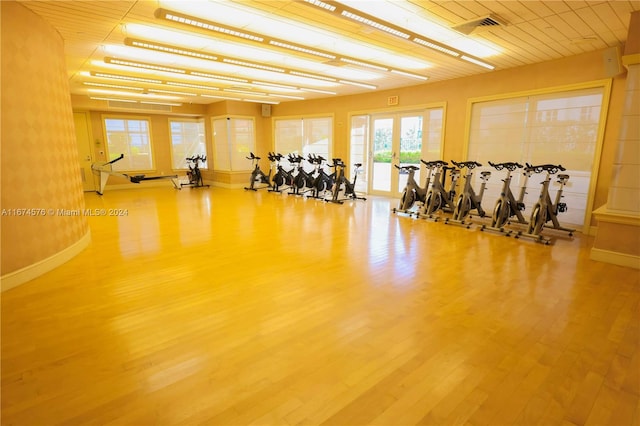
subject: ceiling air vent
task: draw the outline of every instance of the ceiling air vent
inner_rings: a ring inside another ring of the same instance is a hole
[[[486,16],[474,19],[452,27],[452,29],[464,34],[468,35],[472,33],[491,29],[506,26],[507,24],[506,22],[495,15],[491,14]]]
[[[155,104],[148,104],[136,103],[117,101],[110,100],[108,103],[109,108],[113,108],[135,110],[139,110],[161,112],[171,112],[173,108],[169,105]]]

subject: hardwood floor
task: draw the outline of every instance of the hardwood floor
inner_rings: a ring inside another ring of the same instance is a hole
[[[216,425],[251,424],[410,425],[640,425],[640,272],[588,259],[592,238],[559,239],[551,246],[391,214],[397,201],[381,198],[339,205],[269,193],[215,188],[174,190],[168,187],[107,190],[103,197],[87,193],[87,209],[124,209],[122,216],[91,216],[92,243],[89,248],[60,268],[2,294],[2,425]]]

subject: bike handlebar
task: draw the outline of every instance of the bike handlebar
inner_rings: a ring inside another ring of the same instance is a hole
[[[517,168],[521,168],[524,166],[516,162],[493,163],[490,160],[489,164],[497,170],[501,170],[504,168],[508,169],[509,171],[513,171]]]
[[[566,170],[563,166],[559,165],[548,164],[536,165],[532,165],[528,163],[526,163],[526,165],[527,169],[536,173],[546,172],[550,174],[554,174],[558,172],[559,171],[564,171]]]
[[[456,166],[461,169],[466,167],[467,168],[472,169],[476,167],[480,167],[483,165],[475,161],[455,162],[457,161],[452,160],[451,162]]]

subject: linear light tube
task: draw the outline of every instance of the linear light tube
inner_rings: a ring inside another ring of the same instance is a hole
[[[102,83],[88,82],[83,82],[84,86],[85,85],[96,87],[99,87],[112,88],[129,90],[142,91],[145,89],[137,87],[130,86],[126,86],[111,84]]]
[[[91,72],[91,75],[96,77],[114,79],[131,81],[142,82],[157,84],[162,84],[162,80],[143,78],[126,76],[97,72]]]
[[[289,99],[302,100],[306,99],[303,97],[295,96],[283,95],[279,94],[275,94],[269,93],[268,96],[275,97],[285,98]]]
[[[428,41],[422,39],[417,37],[416,36],[413,40],[414,42],[449,55],[456,57],[458,57],[461,55],[459,53],[453,50],[449,49]]]
[[[167,20],[192,26],[237,37],[260,42],[264,40],[262,37],[236,30],[231,28],[218,25],[202,20],[180,16],[161,9],[156,10],[156,16]]]
[[[396,70],[392,69],[391,72],[397,74],[405,76],[422,80],[428,80],[428,77],[420,75],[409,73],[404,71]]]
[[[90,97],[90,99],[95,100],[114,101],[124,102],[129,103],[137,103],[139,102],[135,100],[121,99],[114,98],[94,97]]]
[[[215,87],[193,84],[189,83],[173,82],[168,82],[165,84],[173,86],[186,87],[199,89],[215,91],[221,90],[219,88]]]
[[[468,56],[462,54],[461,59],[462,59],[466,61],[483,67],[492,70],[496,68],[494,66],[484,62]]]
[[[319,0],[303,0],[306,2],[317,7],[333,12],[336,10],[336,7],[332,5],[326,3]]]
[[[321,76],[313,74],[306,73],[295,71],[290,71],[289,74],[313,79],[326,80],[324,81],[336,82],[337,80],[336,78]]]
[[[281,68],[274,67],[243,61],[228,58],[224,58],[222,62],[237,65],[264,70],[282,73],[286,71]]]
[[[275,40],[269,40],[269,44],[279,47],[285,48],[291,50],[309,54],[326,58],[331,59],[336,59],[335,55],[303,47]]]
[[[378,70],[383,71],[389,71],[389,69],[385,67],[367,63],[365,62],[360,61],[342,57],[339,61],[343,62],[364,67]]]
[[[337,95],[337,92],[328,91],[324,90],[308,88],[305,88],[301,87],[300,90],[310,92],[322,93],[323,94]]]
[[[370,89],[375,89],[378,87],[376,86],[363,83],[346,80],[339,80],[340,83],[357,86]]]
[[[409,39],[410,35],[406,33],[390,27],[384,24],[377,22],[365,17],[356,14],[346,10],[341,11],[341,15],[345,17],[367,25],[372,27],[383,31],[388,33],[405,39]]]
[[[124,44],[128,45],[141,48],[186,56],[201,59],[210,60],[214,61],[218,59],[216,56],[208,54],[171,46],[126,38]]]
[[[188,74],[197,76],[210,78],[214,79],[231,81],[236,82],[240,82],[247,83],[248,81],[249,80],[234,77],[230,77],[216,74],[213,74],[201,72],[192,71]]]
[[[148,89],[147,92],[160,93],[173,94],[183,96],[197,96],[197,94],[185,92],[175,91],[156,89]]]
[[[138,68],[147,69],[158,71],[171,72],[175,73],[186,74],[186,71],[178,68],[167,67],[163,66],[150,64],[141,62],[137,62],[107,57],[104,58],[104,62],[114,64],[134,67]]]

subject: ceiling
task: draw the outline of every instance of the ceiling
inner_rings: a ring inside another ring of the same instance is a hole
[[[21,1],[22,4],[41,16],[58,30],[64,39],[71,94],[101,99],[176,104],[207,104],[227,99],[264,103],[276,103],[353,94],[409,86],[491,72],[612,47],[621,47],[626,40],[631,11],[640,10],[640,1],[497,1],[349,0],[340,2],[291,0],[167,1],[162,0],[92,1]]]

